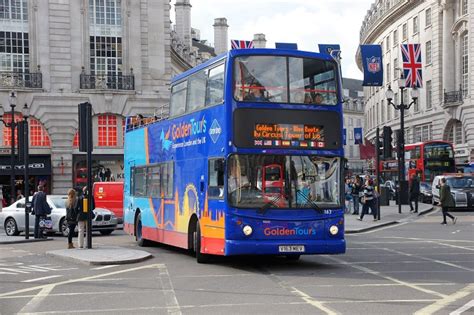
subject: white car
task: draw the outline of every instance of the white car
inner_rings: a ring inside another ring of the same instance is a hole
[[[14,236],[25,230],[25,198],[23,198],[11,205],[0,210],[0,227],[4,228],[7,235]],[[47,232],[60,232],[63,236],[67,236],[69,232],[68,226],[65,220],[66,212],[65,203],[68,197],[61,195],[47,195],[47,201],[52,209],[50,216],[53,224],[52,229],[47,230]],[[117,227],[118,219],[110,210],[99,208],[94,209],[95,217],[92,223],[92,231],[98,231],[104,235],[110,235]],[[34,232],[35,216],[30,214],[29,217],[29,226],[30,232]],[[28,198],[31,202],[32,197]]]

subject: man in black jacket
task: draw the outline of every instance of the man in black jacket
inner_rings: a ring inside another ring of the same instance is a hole
[[[410,205],[411,211],[414,211],[414,213],[418,213],[418,203],[420,191],[420,183],[417,175],[415,174],[414,174],[410,183]],[[416,202],[415,203],[415,208],[413,208],[412,201]]]
[[[41,238],[45,238],[42,230],[39,226],[40,220],[46,218],[51,212],[51,208],[47,202],[46,193],[44,193],[44,189],[42,185],[38,185],[38,191],[33,197],[32,201],[33,205],[33,209],[35,216],[35,221],[34,236],[36,239]]]

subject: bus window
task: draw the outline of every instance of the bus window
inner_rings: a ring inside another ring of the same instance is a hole
[[[216,105],[223,103],[224,97],[224,76],[225,66],[226,65],[222,64],[218,66],[209,70],[209,76],[207,85],[206,98],[206,106]]]
[[[132,169],[133,177],[133,195],[137,197],[142,197],[146,196],[146,179],[145,172],[146,168],[144,167],[136,167]]]
[[[150,166],[152,167],[148,167],[147,176],[148,196],[152,198],[161,198],[161,190],[160,186],[161,178],[160,166]]]
[[[224,159],[220,158],[216,159],[209,159],[208,184],[208,197],[214,199],[222,199],[224,195]]]
[[[234,66],[234,98],[239,101],[264,102],[288,102],[287,89],[287,84],[286,57],[270,56],[243,56],[236,58]]]
[[[206,70],[202,70],[193,75],[188,79],[189,85],[187,91],[187,105],[186,112],[194,111],[200,107],[203,107],[205,104],[206,87],[206,83],[207,77]]]
[[[162,173],[161,179],[162,183],[161,187],[162,191],[162,194],[164,198],[173,198],[173,187],[174,183],[173,170],[174,164],[173,162],[169,162],[161,165],[161,175]]]
[[[185,112],[186,106],[186,99],[187,81],[184,81],[173,86],[171,90],[171,98],[170,111],[170,115],[173,116],[179,115]]]
[[[305,58],[289,58],[290,103],[322,104],[327,105],[336,105],[337,101],[336,84],[336,65],[332,62],[322,60]]]

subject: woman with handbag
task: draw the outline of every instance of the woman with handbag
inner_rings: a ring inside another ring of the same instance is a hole
[[[371,179],[367,179],[364,188],[364,194],[362,198],[362,202],[363,204],[361,216],[357,220],[362,221],[365,214],[368,213],[369,208],[371,209],[374,219],[374,221],[377,221],[377,216],[376,203],[374,191],[373,181]]]
[[[66,203],[66,219],[68,226],[69,231],[68,236],[68,249],[72,249],[74,248],[72,240],[76,225],[77,225],[78,211],[78,200],[76,195],[76,191],[73,189],[68,190],[68,195]]]

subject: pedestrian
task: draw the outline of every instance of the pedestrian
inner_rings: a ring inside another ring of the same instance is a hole
[[[367,179],[364,188],[363,203],[362,212],[358,220],[362,221],[365,214],[368,213],[368,210],[371,209],[373,217],[374,217],[374,221],[378,221],[377,216],[376,203],[374,193],[374,189],[373,182],[371,179]]]
[[[69,231],[68,236],[68,249],[72,249],[74,248],[72,240],[76,225],[77,225],[78,213],[78,200],[75,189],[69,189],[66,204],[66,219],[68,226]]]
[[[454,225],[455,223],[456,225],[457,218],[448,213],[448,211],[451,207],[455,207],[455,201],[451,193],[450,187],[446,182],[446,178],[442,177],[440,182],[441,186],[440,191],[440,203],[442,208],[443,220],[442,225],[446,225],[447,224],[446,219],[446,217],[450,217],[452,220]]]
[[[351,191],[353,203],[353,210],[352,214],[355,215],[359,215],[359,199],[362,188],[362,186],[361,181],[359,176],[356,176],[352,184],[352,191]]]
[[[41,220],[45,219],[47,215],[51,214],[51,208],[47,201],[46,195],[44,192],[44,188],[41,184],[38,187],[38,192],[35,193],[32,200],[33,205],[33,209],[35,217],[34,235],[35,239],[46,238],[43,234],[43,230],[39,225]]]
[[[17,193],[16,201],[20,200],[20,199],[24,198],[24,195],[23,195],[21,190],[18,190]]]
[[[411,212],[418,213],[418,205],[420,190],[420,183],[417,174],[413,174],[410,184],[409,193],[410,191],[410,206]],[[415,206],[414,208],[412,203],[414,200]]]
[[[78,248],[85,248],[84,242],[84,238],[86,231],[87,233],[88,225],[88,209],[84,209],[84,199],[87,199],[89,203],[91,201],[92,205],[91,209],[93,209],[93,200],[89,198],[87,186],[82,187],[82,194],[78,199],[78,208],[77,206],[78,212],[77,220],[78,222]],[[92,211],[92,218],[94,218],[94,214]]]
[[[345,184],[345,213],[349,213],[351,212],[352,198],[352,193],[351,195],[352,189],[352,184],[350,178],[347,178]]]

